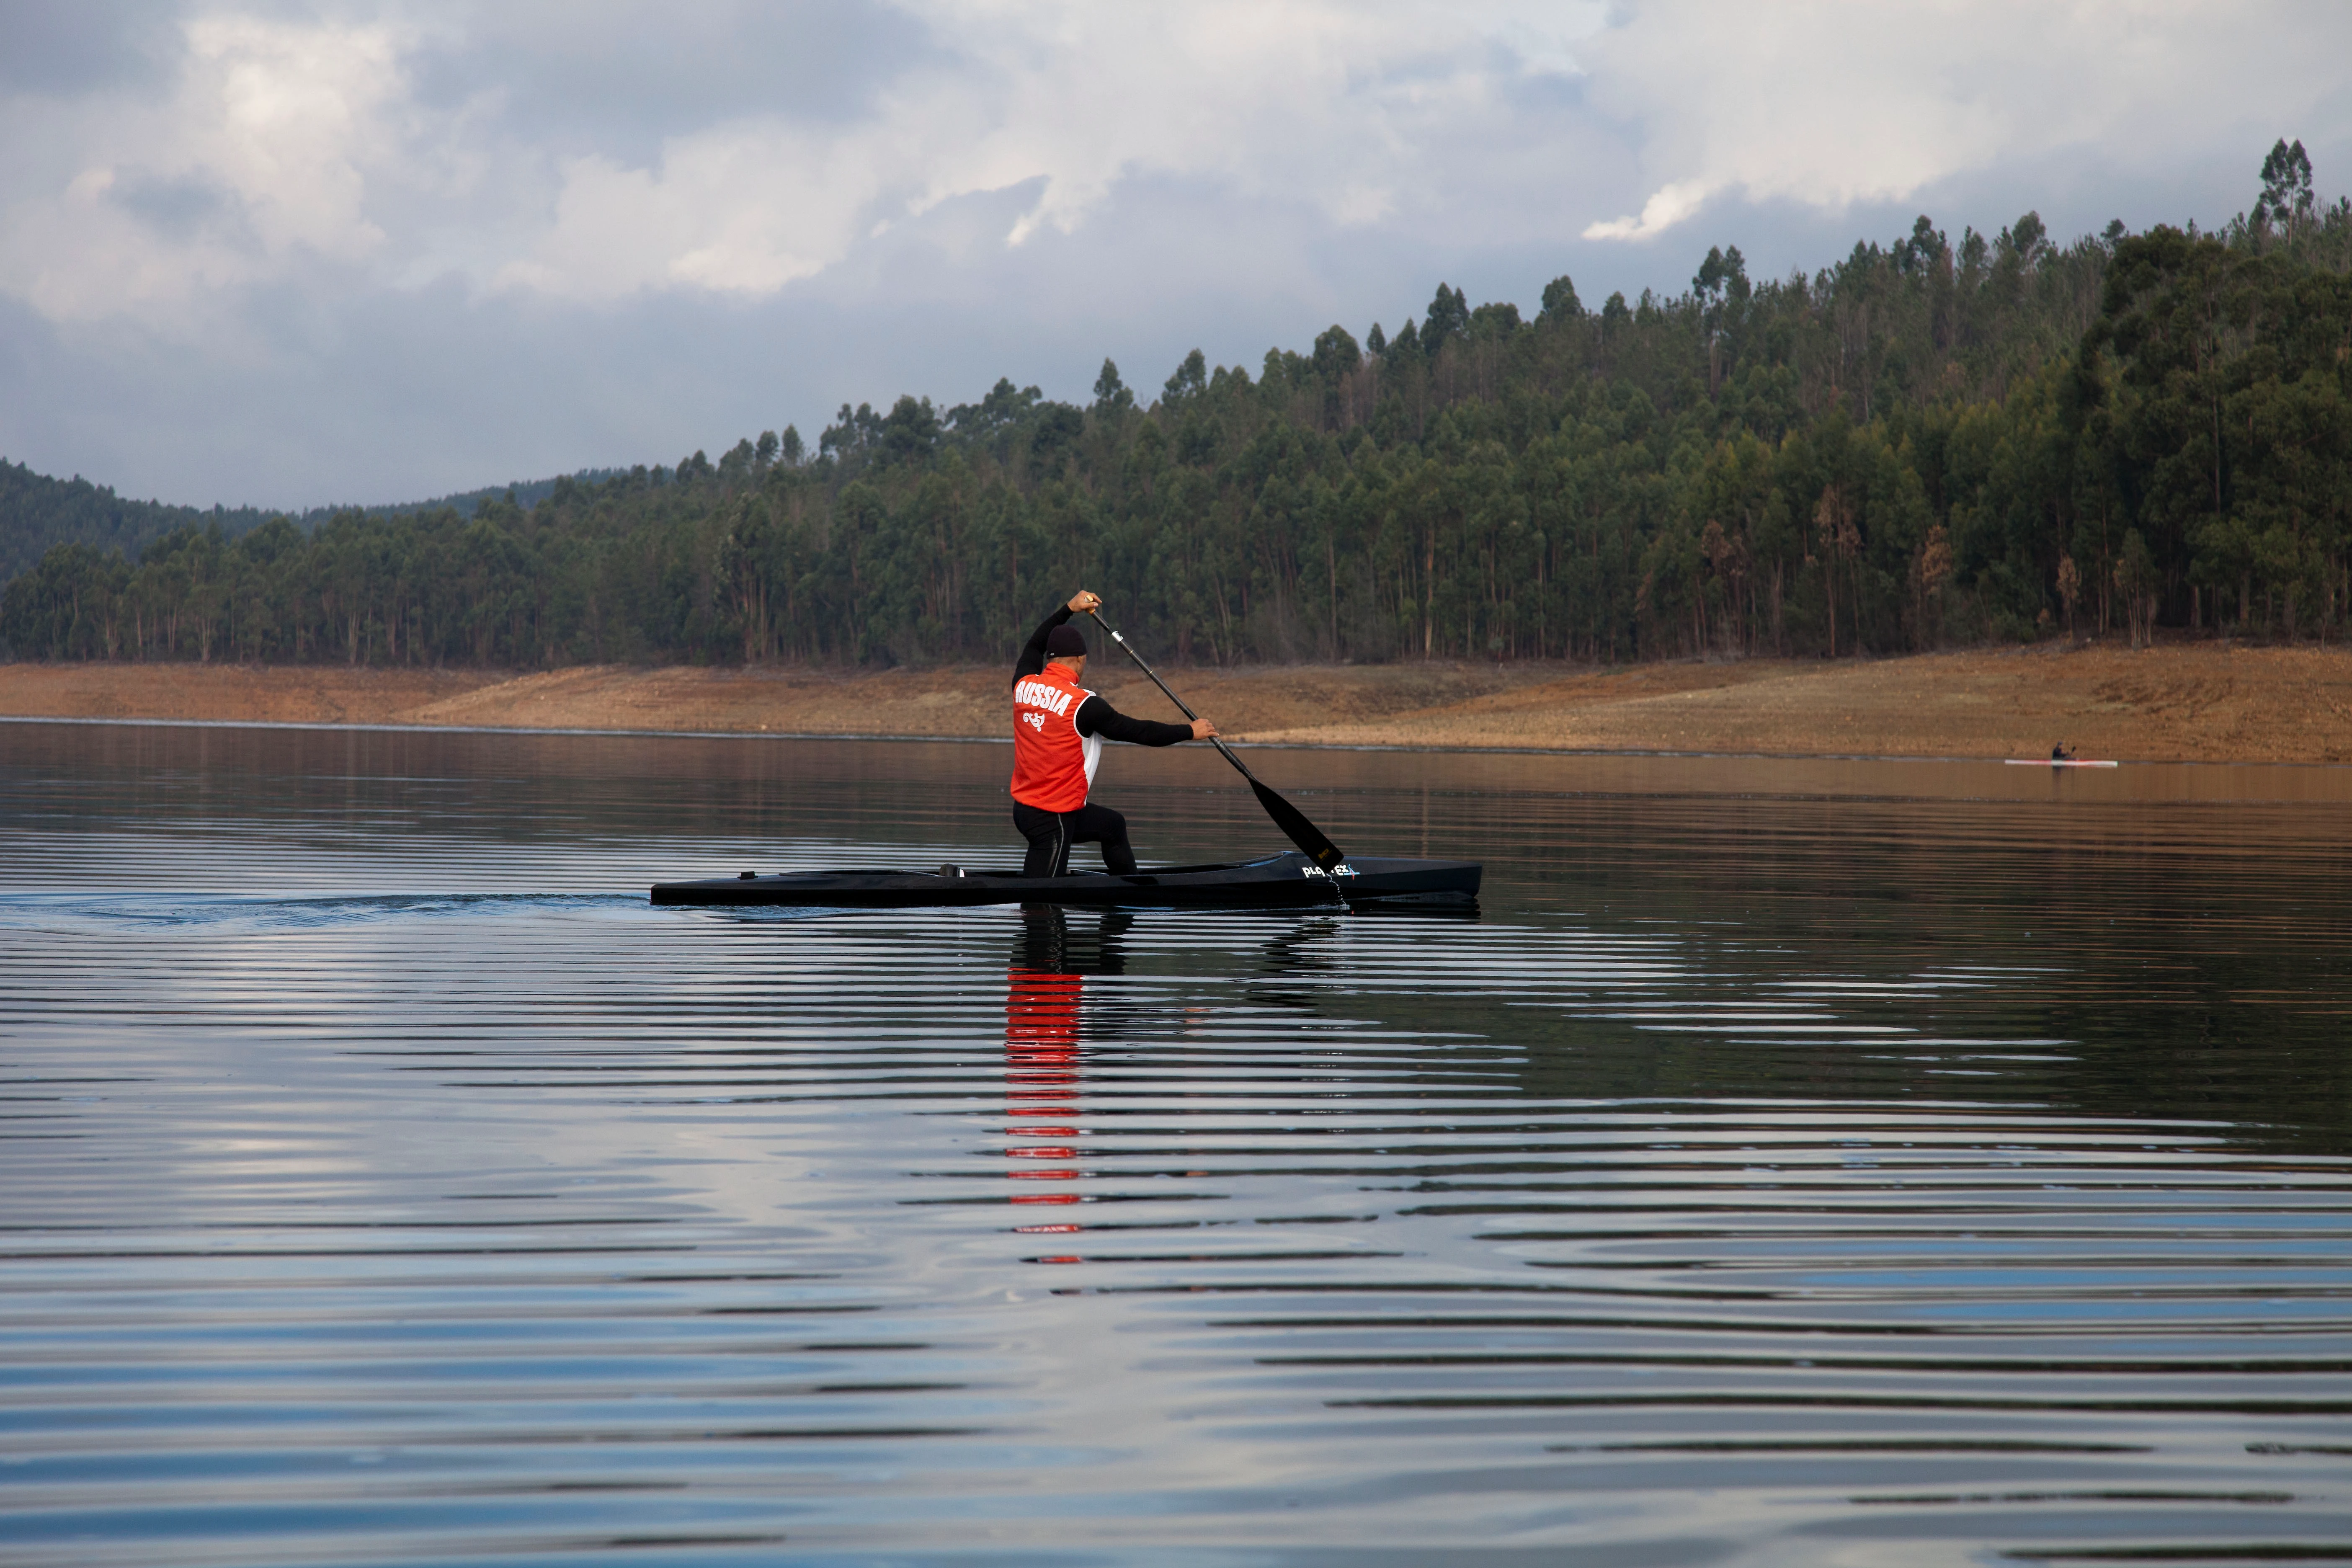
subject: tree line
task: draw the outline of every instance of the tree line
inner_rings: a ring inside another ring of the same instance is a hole
[[[741,440],[729,452],[446,508],[267,521],[236,534],[215,520],[184,521],[136,551],[81,541],[51,547],[0,599],[0,636],[16,657],[342,661],[530,667],[605,661],[913,663],[1007,658],[1044,609],[1083,581],[1177,661],[1876,654],[1998,640],[2184,631],[2282,638],[2340,636],[2352,604],[2346,498],[2352,497],[2352,204],[2318,205],[2299,142],[2266,158],[2257,204],[2217,232],[2165,226],[2054,243],[2037,216],[1954,243],[1928,219],[1814,273],[1751,280],[1737,247],[1714,249],[1682,292],[1585,305],[1567,277],[1548,285],[1534,316],[1444,287],[1394,334],[1329,328],[1305,353],[1271,350],[1255,374],[1190,354],[1147,403],[1108,360],[1086,405],[1002,382],[975,404],[843,407],[811,452],[795,428]]]

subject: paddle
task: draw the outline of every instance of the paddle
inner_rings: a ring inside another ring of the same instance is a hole
[[[1261,782],[1221,738],[1209,737],[1211,743],[1247,780],[1257,799],[1276,825],[1296,846],[1328,874],[1345,866],[1345,855],[1337,846],[1289,802]],[[1088,614],[1105,632],[1190,721],[1198,717],[1168,686],[1115,628],[1110,627],[1096,611]]]

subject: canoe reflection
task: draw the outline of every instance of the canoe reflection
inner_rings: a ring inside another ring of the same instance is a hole
[[[1022,1205],[1075,1205],[1080,1194],[1071,1187],[1052,1184],[1078,1182],[1085,976],[1124,973],[1125,952],[1118,939],[1134,923],[1131,913],[1108,910],[1074,932],[1067,913],[1056,906],[1026,906],[1008,971],[1005,1028],[1008,1179],[1031,1185],[1014,1190],[1010,1201]],[[1076,1233],[1081,1226],[1066,1222],[1018,1226],[1024,1233]]]

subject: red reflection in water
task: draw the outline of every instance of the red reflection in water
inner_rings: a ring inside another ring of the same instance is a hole
[[[1008,1136],[1017,1141],[1004,1151],[1010,1161],[1055,1163],[1015,1166],[1005,1173],[1013,1180],[1067,1182],[1078,1179],[1076,1148],[1064,1143],[1028,1142],[1024,1140],[1076,1138],[1079,1132],[1075,1115],[1079,1097],[1079,1016],[1085,984],[1082,975],[1028,968],[1016,963],[1008,975],[1005,1036]],[[1011,1197],[1015,1204],[1074,1204],[1080,1200],[1075,1192],[1020,1192]],[[1080,1227],[1071,1225],[1040,1228],[1074,1231]]]
[[[1107,911],[1095,922],[1074,932],[1066,912],[1055,907],[1024,908],[1022,929],[1008,966],[1005,1037],[1007,1079],[1006,1177],[1019,1184],[1008,1194],[1013,1204],[1073,1205],[1085,1200],[1074,1184],[1082,1179],[1080,1139],[1086,1135],[1080,1112],[1086,975],[1124,973],[1125,955],[1119,940],[1134,921],[1126,911]],[[1015,1226],[1019,1234],[1075,1235],[1087,1227],[1071,1219]],[[1038,1263],[1072,1264],[1086,1261],[1079,1254],[1055,1254],[1031,1258]]]

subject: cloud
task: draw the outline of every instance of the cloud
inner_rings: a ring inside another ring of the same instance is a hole
[[[613,101],[614,135],[578,117],[574,97],[618,85],[612,61],[580,40],[604,24],[606,46],[643,37],[646,11],[592,7],[559,28],[562,41],[534,52],[495,20],[415,7],[357,22],[340,10],[306,20],[231,10],[196,12],[182,23],[176,83],[157,106],[96,99],[43,126],[80,157],[60,178],[7,180],[12,244],[0,247],[0,286],[59,319],[185,310],[196,294],[289,275],[316,260],[373,268],[378,282],[412,287],[454,272],[481,286],[591,302],[677,288],[763,298],[841,262],[864,237],[968,195],[1025,189],[1030,199],[1003,237],[1017,247],[1045,228],[1069,234],[1130,177],[1213,179],[1244,200],[1270,195],[1358,227],[1442,205],[1441,151],[1497,110],[1517,81],[1568,68],[1573,42],[1598,24],[1597,9],[1499,6],[1490,32],[1465,31],[1426,0],[1370,10],[1320,0],[1218,0],[1184,7],[1114,7],[1057,0],[917,0],[881,13],[898,22],[844,30],[842,72],[857,89],[823,93],[803,64],[761,102],[726,40],[688,30],[657,60],[705,46],[722,56],[709,100],[673,90],[675,72],[649,64],[643,99]],[[509,80],[473,61],[485,48],[531,60]],[[869,56],[880,38],[898,62],[881,69]]]
[[[382,244],[384,233],[363,215],[364,165],[380,161],[390,149],[382,112],[400,89],[394,38],[385,27],[295,26],[235,16],[199,18],[187,28],[191,68],[186,89],[194,102],[195,139],[175,150],[192,164],[221,180],[238,198],[263,249],[278,254],[300,246],[329,256],[362,257]]]
[[[1698,212],[1711,190],[1706,182],[1695,180],[1675,183],[1663,187],[1649,197],[1638,216],[1594,222],[1581,231],[1582,238],[1601,240],[1634,240],[1650,238]]]
[[[863,228],[875,198],[876,175],[862,147],[827,144],[782,128],[746,126],[682,139],[668,148],[658,171],[626,167],[598,155],[566,162],[551,224],[535,239],[530,255],[501,268],[494,282],[577,300],[606,300],[675,284],[759,297],[840,261]]]
[[[160,104],[109,96],[76,104],[49,125],[48,144],[72,163],[48,171],[55,184],[12,178],[0,237],[0,286],[58,320],[130,314],[163,322],[183,316],[205,294],[270,277],[311,258],[356,262],[380,250],[387,237],[364,211],[370,174],[392,153],[397,135],[386,122],[400,96],[397,41],[390,29],[281,23],[244,16],[199,16],[184,26],[181,72]]]
[[[93,89],[152,85],[159,49],[154,33],[170,30],[169,20],[148,8],[120,5],[16,5],[0,9],[0,91],[30,93],[52,99],[86,92]]]
[[[1214,179],[1244,199],[1272,193],[1309,205],[1341,226],[1373,224],[1410,205],[1400,193],[1427,171],[1415,151],[1452,121],[1492,109],[1498,84],[1533,68],[1557,69],[1570,37],[1591,28],[1584,12],[1515,23],[1515,37],[1549,40],[1540,58],[1461,44],[1433,47],[1434,7],[1368,11],[1339,5],[1236,0],[1171,8],[944,0],[919,7],[930,46],[928,58],[880,89],[866,114],[816,129],[774,116],[753,116],[667,140],[656,164],[633,169],[593,156],[565,164],[553,223],[499,281],[585,299],[686,284],[758,296],[838,263],[862,237],[961,197],[1032,186],[1035,195],[1003,237],[1016,247],[1045,228],[1073,232],[1123,179],[1160,176]]]
[[[679,13],[611,0],[472,9],[418,3],[298,12],[204,6],[184,13],[166,47],[89,29],[34,29],[26,47],[82,96],[9,97],[0,112],[1,289],[55,321],[128,317],[178,332],[235,309],[236,291],[314,276],[329,290],[413,289],[454,278],[476,290],[606,307],[668,290],[763,300],[840,266],[873,238],[977,195],[1018,194],[1002,244],[1078,231],[1128,183],[1200,183],[1391,245],[1424,226],[1459,245],[1654,240],[1727,200],[1843,211],[2066,147],[2146,167],[2321,104],[2352,32],[2352,12],[2270,1],[2221,10],[2129,0],[2024,5],[1826,3],[1739,7],[1664,0],[1606,15],[1594,7],[1220,0],[1185,6],[1107,6],[1073,0],[914,0],[801,12],[720,3]],[[168,58],[167,91],[105,89],[152,58]]]
[[[2014,159],[2066,152],[2149,171],[2226,137],[2253,144],[2315,112],[2342,89],[2341,62],[2352,42],[2352,10],[2279,0],[2220,6],[2126,0],[1988,4],[1927,0],[1894,6],[1865,0],[1744,7],[1669,0],[1642,5],[1583,49],[1601,107],[1642,127],[1644,165],[1659,182],[1636,216],[1594,223],[1581,231],[1587,239],[1650,240],[1727,194],[1832,210],[1866,203],[1906,200],[1930,185]]]

